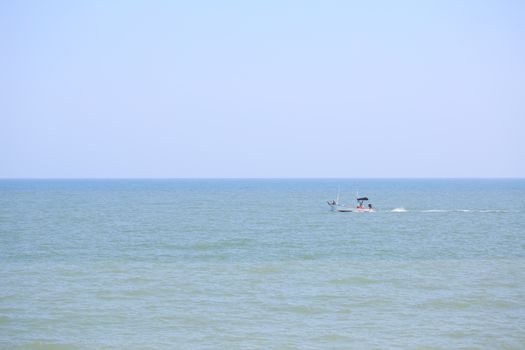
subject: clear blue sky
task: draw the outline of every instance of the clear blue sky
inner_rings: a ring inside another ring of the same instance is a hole
[[[0,1],[0,177],[452,177],[525,177],[525,1],[154,1],[21,1]]]

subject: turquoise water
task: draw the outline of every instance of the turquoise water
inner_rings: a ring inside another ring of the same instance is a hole
[[[525,349],[525,180],[0,180],[0,349],[472,349]],[[351,203],[356,191],[371,198],[377,213],[331,213],[325,201],[334,198],[339,187],[344,200]]]

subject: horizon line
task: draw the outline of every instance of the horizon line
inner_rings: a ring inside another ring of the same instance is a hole
[[[0,181],[3,180],[427,180],[483,180],[499,179],[501,180],[510,179],[521,180],[525,179],[525,177],[508,176],[486,177],[469,177],[465,176],[453,177],[455,176],[434,177],[428,176],[430,177],[0,177]]]

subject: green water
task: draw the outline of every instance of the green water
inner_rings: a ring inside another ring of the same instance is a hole
[[[0,349],[472,349],[525,349],[525,180],[0,180]],[[331,213],[325,201],[334,198],[339,187],[344,200],[351,203],[357,191],[370,198],[376,213]]]

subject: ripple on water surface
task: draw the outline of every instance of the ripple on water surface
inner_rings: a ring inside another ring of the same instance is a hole
[[[350,180],[194,181],[104,181],[96,182],[0,182],[0,349],[247,349],[392,348],[403,349],[525,349],[525,258],[523,233],[525,229],[525,181]],[[373,199],[377,212],[364,215],[330,212],[324,201],[340,187],[347,192],[356,187]],[[495,209],[492,200],[497,196],[503,204]],[[454,208],[450,209],[450,193],[454,193]]]

